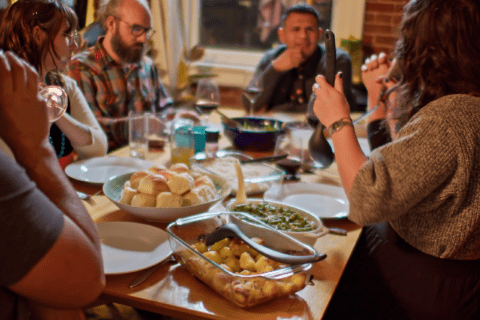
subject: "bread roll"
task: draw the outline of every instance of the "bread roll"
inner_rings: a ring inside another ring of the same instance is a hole
[[[211,188],[215,190],[215,186],[213,182],[210,178],[211,177],[205,176],[207,175],[203,175],[196,179],[195,180],[195,187],[198,187],[202,185],[207,185],[211,187]]]
[[[130,178],[130,185],[132,189],[138,189],[139,184],[141,180],[142,179],[147,176],[151,175],[154,173],[144,170],[142,171],[134,172]]]
[[[177,174],[173,179],[167,182],[170,192],[180,195],[182,195],[195,187],[193,177],[191,177],[188,173],[184,172],[184,173]]]
[[[197,205],[205,202],[203,198],[198,192],[198,190],[194,189],[184,194],[186,195],[182,196],[182,206],[186,206]]]
[[[179,195],[169,192],[162,192],[157,195],[156,200],[156,207],[163,208],[170,208],[181,207],[182,205],[182,197]]]
[[[138,191],[141,193],[149,194],[155,196],[162,192],[169,191],[168,185],[167,184],[167,180],[161,175],[152,174],[143,178],[140,182],[138,187]]]
[[[155,174],[158,174],[163,171],[167,170],[167,168],[166,167],[162,165],[157,165],[159,166],[153,166],[148,169],[148,171],[149,171]]]
[[[165,177],[167,181],[171,180],[179,173],[177,173],[173,171],[167,170],[165,170],[159,173],[159,175],[161,175]]]
[[[195,180],[204,175],[203,174],[203,173],[195,171],[190,171],[190,174],[194,179]]]
[[[142,193],[138,193],[132,198],[131,205],[135,207],[155,207],[156,201],[156,197],[153,195]]]
[[[138,194],[138,191],[130,187],[130,183],[128,180],[125,184],[124,188],[122,190],[119,202],[121,203],[130,205],[133,197],[137,194]]]
[[[207,202],[214,200],[216,198],[217,194],[214,187],[213,189],[211,186],[205,184],[199,186],[194,189],[199,195],[203,197],[204,201]]]
[[[182,163],[176,163],[171,166],[170,166],[169,170],[178,173],[186,173],[190,174],[190,170],[188,166],[186,164]]]

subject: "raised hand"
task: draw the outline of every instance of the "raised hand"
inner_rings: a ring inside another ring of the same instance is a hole
[[[381,52],[378,56],[375,54],[365,60],[365,64],[361,67],[362,73],[362,79],[365,86],[368,92],[369,100],[369,107],[372,108],[376,106],[378,102],[383,85],[383,81],[385,78],[392,63],[388,58],[385,53]]]
[[[313,88],[316,96],[314,107],[315,114],[323,125],[328,128],[332,123],[341,119],[350,118],[350,107],[344,95],[342,73],[340,72],[336,74],[335,83],[335,87],[330,86],[323,75],[318,75],[316,78],[316,83]]]
[[[2,126],[0,126],[0,137],[9,145],[13,152],[17,149],[32,148],[36,148],[42,143],[48,142],[49,122],[45,103],[38,94],[38,75],[34,68],[24,61],[20,59],[10,52],[4,53],[0,51],[0,118],[2,118]]]
[[[301,48],[288,48],[278,56],[272,63],[274,68],[278,71],[286,71],[294,68],[298,68],[306,59],[303,55]]]

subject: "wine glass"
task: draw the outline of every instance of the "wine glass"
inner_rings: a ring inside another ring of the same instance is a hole
[[[263,92],[263,85],[261,77],[255,77],[255,75],[253,79],[250,83],[243,91],[244,96],[248,99],[250,103],[249,108],[249,116],[253,116],[254,114],[253,106],[258,98]]]
[[[44,87],[39,86],[39,93],[41,97],[45,100],[48,114],[49,122],[54,122],[61,118],[65,112],[67,108],[68,104],[68,98],[66,92],[61,87],[53,85],[43,86]]]
[[[200,79],[197,87],[195,101],[195,106],[198,112],[204,115],[205,119],[204,121],[204,125],[208,125],[208,120],[209,116],[214,110],[218,108],[220,102],[220,98],[219,89],[217,84],[214,80],[210,79]]]
[[[277,137],[275,148],[274,155],[279,155],[287,153],[288,157],[282,160],[277,161],[276,165],[283,169],[286,173],[284,177],[284,181],[296,181],[301,180],[297,173],[301,166],[303,158],[302,144],[301,137],[288,134]]]

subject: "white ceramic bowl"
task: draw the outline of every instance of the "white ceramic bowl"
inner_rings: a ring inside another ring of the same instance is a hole
[[[328,233],[328,230],[323,224],[318,217],[309,212],[296,207],[272,201],[266,201],[261,199],[247,198],[248,203],[252,203],[256,204],[266,202],[274,205],[280,207],[286,208],[292,210],[301,215],[307,219],[314,222],[316,227],[314,230],[310,231],[302,232],[288,231],[278,230],[308,245],[313,246],[318,238]],[[231,199],[226,205],[226,208],[230,211],[235,199]]]
[[[210,177],[216,188],[217,196],[214,200],[197,205],[174,208],[135,207],[130,205],[124,204],[119,202],[120,196],[125,183],[133,173],[129,173],[115,177],[103,185],[103,192],[117,207],[135,216],[154,222],[159,222],[166,223],[171,222],[179,218],[201,213],[206,212],[215,204],[222,200],[231,193],[230,183],[226,179],[214,174],[205,174]]]

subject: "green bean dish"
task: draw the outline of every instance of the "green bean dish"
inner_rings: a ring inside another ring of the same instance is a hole
[[[310,221],[300,214],[291,209],[282,207],[266,202],[262,202],[260,203],[253,203],[238,205],[231,210],[235,212],[244,212],[249,214],[275,228],[282,231],[286,231],[303,232],[315,230],[316,226],[314,221]]]

